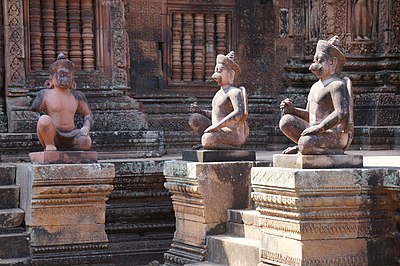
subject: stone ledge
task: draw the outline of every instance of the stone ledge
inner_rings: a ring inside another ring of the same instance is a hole
[[[182,158],[184,161],[201,162],[210,162],[243,161],[256,161],[256,154],[254,150],[187,150],[182,152]]]
[[[90,163],[96,163],[98,158],[97,152],[91,151],[45,151],[41,152],[37,152],[29,153],[29,156],[32,163],[45,164],[76,164],[81,163],[79,164]]]
[[[339,168],[363,168],[363,155],[346,155],[348,154],[340,155],[305,155],[297,154],[293,155],[281,154],[273,154],[273,166],[276,167],[286,168],[309,169],[316,169]]]

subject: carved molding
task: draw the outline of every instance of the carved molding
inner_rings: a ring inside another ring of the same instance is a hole
[[[24,34],[23,11],[23,0],[10,0],[4,2],[5,20],[5,50],[6,86],[8,89],[8,94],[10,95],[20,94],[25,95],[27,91],[23,90],[15,89],[12,87],[23,87],[25,84],[25,68],[24,64],[25,52],[24,46],[25,42]]]

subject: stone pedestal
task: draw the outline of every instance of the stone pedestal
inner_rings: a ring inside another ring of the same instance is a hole
[[[108,241],[105,229],[105,215],[106,201],[113,188],[114,168],[113,164],[53,164],[49,165],[17,164],[16,182],[21,188],[20,204],[25,213],[25,223],[30,233],[30,243],[33,263],[39,265],[74,265],[107,263],[110,257],[105,254],[108,246]]]
[[[251,180],[253,188],[252,198],[257,206],[257,210],[261,213],[260,224],[262,232],[261,257],[261,265],[396,265],[399,261],[397,256],[400,245],[395,218],[399,204],[393,195],[399,191],[400,177],[398,170],[380,169],[313,169],[308,170],[302,169],[254,167],[251,173]]]
[[[172,194],[173,205],[176,218],[176,229],[171,249],[164,255],[165,261],[165,265],[181,265],[199,262],[207,260],[207,251],[206,240],[208,235],[225,233],[225,229],[227,220],[227,210],[232,208],[239,209],[246,209],[251,205],[250,200],[250,170],[254,163],[252,162],[234,162],[200,163],[184,161],[167,161],[164,166],[164,173],[166,180],[165,186]]]
[[[309,169],[317,169],[340,168],[363,168],[363,155],[319,155],[283,154],[273,154],[273,166],[276,167],[288,168]]]
[[[78,163],[82,164],[89,163],[96,163],[98,158],[97,152],[93,151],[44,151],[40,152],[33,152],[28,154],[32,163],[49,164],[69,164]]]
[[[256,161],[256,154],[254,150],[187,150],[183,151],[182,158],[184,161],[203,162],[217,162],[238,161]]]

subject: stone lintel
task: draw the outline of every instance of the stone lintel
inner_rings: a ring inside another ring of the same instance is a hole
[[[39,152],[28,153],[32,163],[45,164],[65,164],[92,163],[96,163],[98,157],[97,152],[93,151],[43,151]]]
[[[288,168],[307,169],[316,169],[339,168],[363,168],[363,155],[346,155],[348,154],[340,155],[309,155],[293,154],[295,155],[287,154],[273,154],[273,166],[276,167]]]
[[[254,150],[187,150],[183,151],[182,158],[184,161],[201,162],[214,162],[235,161],[256,161],[256,154]]]

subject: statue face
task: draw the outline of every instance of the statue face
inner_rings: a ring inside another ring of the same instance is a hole
[[[334,63],[332,59],[325,53],[318,51],[315,54],[313,63],[310,65],[309,70],[316,76],[320,79],[323,79],[329,77],[332,73],[332,68],[335,69],[335,66],[332,64]]]
[[[60,68],[53,76],[53,82],[55,86],[62,88],[69,89],[67,88],[72,88],[74,80],[73,79],[73,71],[70,70],[66,68]]]
[[[214,79],[218,84],[221,87],[226,85],[233,84],[234,75],[234,71],[232,70],[227,69],[224,65],[220,64],[217,64],[215,68],[215,71],[213,75],[212,74],[212,79]]]

